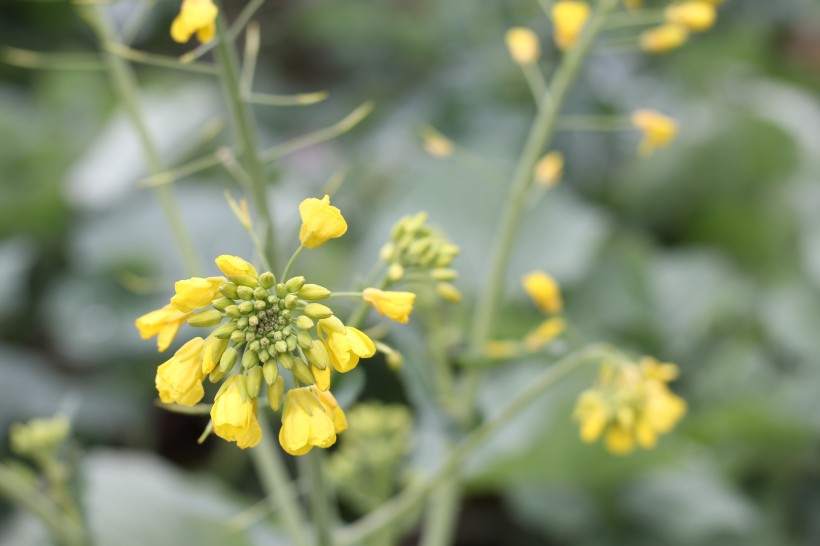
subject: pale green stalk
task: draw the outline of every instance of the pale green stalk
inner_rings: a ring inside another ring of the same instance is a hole
[[[298,257],[304,249],[304,245],[300,244],[289,260],[282,274],[280,282],[286,282],[286,281],[295,262]]]
[[[331,531],[331,517],[328,499],[329,493],[326,488],[323,475],[322,461],[323,453],[319,450],[314,450],[299,459],[300,468],[306,475],[309,483],[310,501],[313,521],[316,529],[316,546],[333,546]]]

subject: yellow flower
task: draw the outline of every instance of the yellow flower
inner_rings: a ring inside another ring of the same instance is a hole
[[[562,334],[565,330],[565,321],[559,317],[553,317],[546,320],[525,338],[525,342],[529,350],[534,352],[540,350]]]
[[[258,274],[256,269],[249,263],[240,257],[227,255],[220,255],[215,261],[218,268],[226,275],[232,279],[236,278],[249,277],[254,279],[258,279]]]
[[[554,28],[554,39],[557,46],[560,50],[565,50],[571,47],[577,40],[583,30],[589,16],[590,10],[589,6],[586,2],[574,1],[558,1],[553,5],[552,12],[552,17]]]
[[[199,402],[205,394],[202,384],[204,376],[202,370],[202,349],[205,342],[200,336],[189,341],[176,352],[173,357],[158,367],[155,380],[155,384],[162,402],[167,403],[175,403],[186,406],[191,406]]]
[[[332,366],[340,373],[344,373],[356,367],[360,358],[371,358],[376,352],[374,343],[368,336],[356,328],[342,325],[340,321],[331,319],[320,319],[317,324],[317,331],[320,339],[324,344],[328,352]]]
[[[675,364],[669,363],[660,363],[655,358],[649,357],[644,357],[640,359],[639,364],[641,371],[641,375],[648,380],[656,380],[664,383],[668,383],[678,378],[679,374],[679,369]]]
[[[656,149],[666,147],[676,137],[678,129],[676,121],[655,111],[649,110],[638,110],[632,114],[632,125],[643,132],[644,136],[639,146],[638,151],[641,156],[646,157],[652,154]]]
[[[484,345],[484,354],[490,358],[499,359],[508,358],[520,354],[519,346],[516,342],[508,340],[487,340]]]
[[[404,324],[408,322],[410,314],[412,310],[416,295],[410,292],[388,291],[384,291],[374,288],[366,288],[363,292],[363,300],[372,305],[381,316],[385,316],[397,322]]]
[[[591,443],[597,440],[603,432],[610,419],[610,410],[608,405],[601,394],[595,389],[590,389],[581,393],[575,409],[575,417],[581,422],[580,433],[580,437],[584,442]]]
[[[139,331],[142,339],[148,339],[154,336],[158,336],[157,343],[159,352],[165,351],[174,339],[180,327],[187,319],[191,313],[178,310],[169,304],[160,309],[148,313],[136,319],[135,324]]]
[[[625,6],[629,9],[637,9],[643,6],[643,0],[624,0],[624,2]]]
[[[441,158],[445,158],[451,156],[454,151],[454,146],[453,142],[434,128],[429,126],[426,126],[421,129],[421,134],[425,151],[434,157]]]
[[[330,239],[341,237],[347,230],[347,225],[339,209],[331,205],[329,196],[325,195],[322,200],[311,198],[306,199],[300,204],[299,209],[302,221],[299,237],[303,246],[310,249],[317,248]]]
[[[227,347],[229,340],[227,339],[221,339],[211,335],[205,341],[202,352],[202,371],[203,375],[210,374],[218,365],[221,357]]]
[[[335,443],[337,434],[347,429],[347,423],[344,414],[331,393],[318,390],[315,386],[290,389],[286,396],[279,438],[282,448],[291,455],[302,455],[307,453],[314,447],[328,448]]]
[[[536,271],[524,276],[523,283],[524,288],[536,305],[542,312],[550,314],[561,313],[563,306],[561,295],[560,287],[553,277],[542,271]]]
[[[243,449],[256,446],[262,438],[262,431],[257,419],[257,400],[250,397],[247,392],[246,377],[242,375],[232,375],[226,379],[216,396],[210,414],[214,427],[214,432],[223,439],[236,442],[238,447]]]
[[[508,50],[513,61],[519,64],[530,64],[536,62],[540,56],[540,46],[538,37],[532,30],[522,27],[515,27],[508,30],[506,34],[506,42]]]
[[[183,0],[180,12],[171,24],[171,35],[174,41],[181,43],[187,43],[195,32],[198,40],[203,44],[213,39],[216,28],[216,20],[218,13],[218,7],[210,0]]]
[[[668,22],[674,24],[682,26],[691,31],[700,32],[705,31],[712,27],[716,18],[716,10],[714,5],[704,1],[701,0],[697,1],[689,1],[672,5],[666,8],[665,15]]]
[[[227,280],[223,277],[214,277],[204,278],[195,277],[188,279],[175,282],[175,294],[170,301],[171,305],[183,312],[189,312],[209,306],[214,299],[220,296],[219,286]]]
[[[688,32],[685,26],[677,24],[666,24],[643,32],[640,37],[641,48],[646,52],[655,54],[668,52],[685,44],[688,38]]]
[[[316,387],[321,391],[328,391],[331,383],[331,368],[328,366],[323,369],[321,369],[311,364],[310,369],[314,379]]]
[[[548,188],[553,187],[559,183],[563,174],[564,162],[564,158],[562,153],[558,151],[552,151],[539,160],[535,167],[535,173],[534,177],[536,182],[540,185]]]

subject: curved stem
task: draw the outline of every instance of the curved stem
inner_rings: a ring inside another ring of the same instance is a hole
[[[281,277],[281,282],[286,282],[292,268],[297,258],[304,249],[304,245],[300,245],[293,254],[287,263]]]

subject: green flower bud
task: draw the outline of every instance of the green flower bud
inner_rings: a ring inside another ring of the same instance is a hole
[[[287,288],[284,283],[280,283],[276,285],[275,290],[275,295],[281,299],[288,295],[288,291]]]
[[[245,335],[245,341],[249,342],[254,340],[256,337],[255,333],[253,332],[246,332]]]
[[[246,348],[243,354],[242,359],[242,368],[249,369],[255,366],[259,363],[257,352]]]
[[[298,296],[295,294],[288,294],[284,299],[284,305],[287,310],[294,310],[298,302]]]
[[[240,329],[246,329],[248,326],[250,322],[248,317],[240,317],[236,322],[237,327]]]
[[[249,316],[247,320],[248,325],[254,328],[258,326],[259,322],[259,320],[257,316]]]
[[[245,339],[246,332],[236,329],[238,330],[233,331],[230,336],[230,340],[234,342],[235,343],[240,343],[246,340]]]
[[[272,306],[277,304],[279,302],[279,298],[277,296],[273,295],[271,297],[270,295],[267,299],[268,304]]]
[[[389,266],[387,274],[388,279],[394,282],[400,280],[404,276],[405,270],[401,264],[397,263],[394,263]]]
[[[226,315],[232,318],[239,318],[242,314],[237,305],[229,305],[225,310]]]
[[[328,307],[324,305],[316,303],[310,303],[305,306],[304,313],[309,317],[313,319],[324,319],[328,318],[333,315],[333,311]]]
[[[258,300],[265,300],[270,296],[270,292],[266,289],[261,287],[256,287],[253,291],[254,298]]]
[[[274,349],[279,353],[284,353],[288,352],[288,346],[286,342],[282,340],[281,340],[274,342]]]
[[[322,286],[315,284],[305,284],[298,292],[298,297],[305,300],[319,300],[328,298],[331,294],[330,290]]]
[[[237,287],[232,283],[224,283],[220,285],[219,290],[224,296],[230,299],[235,300],[238,298]]]
[[[267,349],[260,349],[257,354],[260,361],[264,363],[268,361],[271,357],[270,354]],[[263,341],[268,341],[265,339],[263,339]]]
[[[252,351],[259,351],[261,347],[261,345],[260,341],[255,339],[249,343],[247,348]]]
[[[404,358],[402,354],[397,351],[390,351],[385,355],[386,363],[393,371],[397,371],[401,369],[404,363]]]
[[[233,368],[236,363],[238,359],[238,351],[233,347],[228,347],[222,355],[219,365],[219,370],[226,374]]]
[[[216,309],[224,312],[228,306],[234,305],[234,301],[229,298],[224,297],[222,298],[216,299],[212,301],[212,306]]]
[[[242,286],[247,287],[252,289],[258,286],[258,279],[250,276],[239,276],[235,277],[231,277],[231,280],[235,283]]]
[[[261,367],[255,366],[248,371],[247,376],[247,387],[248,393],[251,398],[257,398],[261,390],[263,379],[263,371]]]
[[[193,315],[188,318],[187,323],[192,326],[197,327],[208,327],[213,326],[222,321],[223,317],[222,313],[214,309],[202,311]]]
[[[269,360],[262,366],[262,370],[264,375],[265,382],[269,385],[273,385],[279,375],[279,371],[277,363],[273,360]]]
[[[292,334],[292,335],[286,337],[285,341],[287,346],[288,351],[295,351],[298,344],[296,336]]]
[[[287,326],[281,330],[281,332],[283,339],[288,337],[289,336],[294,334],[295,332],[292,326],[289,325]]]
[[[431,271],[431,275],[433,279],[441,281],[451,281],[455,280],[458,276],[458,272],[456,270],[448,268],[436,268]]]
[[[249,301],[253,299],[254,293],[253,289],[247,286],[239,286],[237,289],[238,296],[243,300]]]
[[[285,284],[287,291],[291,293],[295,293],[299,291],[305,284],[305,278],[302,276],[297,276],[287,280]]]
[[[248,301],[243,301],[238,305],[239,311],[243,314],[248,314],[254,311],[254,306],[252,302]]]
[[[278,411],[281,406],[284,393],[284,379],[280,376],[276,378],[273,384],[267,388],[267,393],[269,405],[274,412]]]
[[[346,333],[345,326],[341,320],[337,317],[333,316],[329,317],[323,321],[323,328],[328,328],[333,331],[337,333],[344,334]]]
[[[297,344],[304,349],[310,348],[313,343],[313,340],[310,335],[305,331],[301,331],[296,335]]]
[[[259,276],[259,285],[266,289],[270,289],[276,284],[276,280],[274,274],[268,271],[263,273]]]
[[[270,339],[266,338],[262,338],[260,341],[260,346],[263,348],[267,348],[270,344]]]
[[[212,335],[220,339],[228,339],[234,331],[238,328],[235,322],[229,322],[222,325],[213,331]]]
[[[438,282],[436,288],[437,292],[440,297],[445,300],[450,302],[457,303],[461,301],[462,297],[461,293],[455,286],[450,283],[446,282]]]
[[[293,366],[293,356],[289,353],[283,353],[278,355],[278,362],[287,370],[291,370]]]
[[[301,358],[294,358],[292,372],[295,378],[304,384],[308,385],[310,384],[314,384],[314,379],[309,367]]]
[[[295,323],[297,327],[303,330],[308,330],[314,326],[314,321],[308,317],[304,315],[300,315],[300,316],[296,318]]]
[[[312,365],[321,370],[325,370],[330,363],[329,355],[324,344],[315,340],[311,345],[311,346],[305,349],[305,355]]]
[[[218,368],[216,368],[209,374],[208,378],[211,383],[217,383],[221,381],[225,376],[227,374]]]
[[[265,310],[267,307],[267,303],[264,301],[258,300],[254,302],[253,306],[255,310],[260,311]]]

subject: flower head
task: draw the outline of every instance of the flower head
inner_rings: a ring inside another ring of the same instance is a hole
[[[528,64],[536,62],[540,56],[540,46],[538,36],[530,29],[523,27],[515,27],[508,30],[505,37],[508,50],[513,61],[519,64]]]
[[[216,20],[219,10],[212,0],[183,0],[180,11],[171,26],[171,35],[174,41],[181,43],[187,43],[195,32],[198,40],[203,44],[213,39],[216,29]]]
[[[536,271],[526,275],[523,280],[523,284],[524,288],[539,309],[544,313],[553,314],[560,313],[563,308],[563,304],[560,289],[560,287],[553,277],[542,271]]]
[[[310,198],[303,200],[299,207],[302,223],[299,238],[304,247],[312,249],[320,246],[330,239],[341,237],[347,230],[347,225],[339,209],[331,205],[329,196],[325,195],[323,199]]]
[[[674,4],[666,8],[665,15],[668,23],[680,25],[691,31],[702,32],[707,30],[712,27],[716,19],[716,10],[714,5],[708,2],[702,0],[688,1],[678,4]]]
[[[223,277],[212,277],[204,278],[195,277],[188,279],[175,282],[175,294],[170,301],[171,305],[182,312],[189,312],[209,306],[213,300],[219,296],[219,286],[227,280]]]
[[[552,10],[552,17],[554,28],[554,37],[557,47],[563,51],[574,45],[581,33],[588,19],[590,12],[589,6],[586,2],[562,0],[554,3]]]
[[[240,257],[227,255],[221,255],[214,260],[218,268],[231,279],[241,279],[245,278],[258,279],[258,274],[256,269],[248,262]]]
[[[261,439],[262,431],[257,419],[257,400],[249,395],[247,391],[247,377],[242,375],[232,375],[226,379],[216,396],[210,414],[214,427],[214,432],[225,440],[236,442],[238,447],[243,449],[256,446]]]
[[[302,455],[307,453],[314,447],[328,448],[336,442],[336,435],[347,429],[346,417],[331,393],[323,392],[313,386],[290,389],[286,396],[279,438],[282,448],[291,455]]]
[[[344,325],[337,319],[320,319],[317,324],[317,331],[319,336],[326,348],[332,365],[339,373],[344,373],[356,367],[360,358],[370,358],[376,353],[375,345],[368,336],[356,328]]]
[[[380,315],[385,316],[399,323],[405,324],[409,321],[409,316],[412,310],[416,295],[410,292],[388,291],[384,291],[374,288],[366,288],[363,292],[363,300],[372,305]]]
[[[191,406],[199,402],[205,394],[202,384],[204,377],[202,369],[202,350],[205,342],[200,336],[189,341],[176,352],[173,357],[158,367],[155,380],[155,384],[162,402],[167,403],[175,403],[186,406]]]
[[[564,158],[562,153],[558,151],[551,151],[539,160],[535,167],[534,176],[536,182],[540,185],[548,188],[556,186],[560,181],[563,173],[564,163]]]
[[[183,312],[169,304],[160,309],[148,313],[138,318],[135,323],[142,339],[148,339],[154,336],[158,336],[157,344],[159,352],[164,352],[173,341],[180,327],[188,318],[192,314],[189,312]]]
[[[646,157],[652,154],[656,149],[665,147],[676,137],[678,129],[676,121],[655,111],[649,110],[638,110],[632,114],[632,124],[645,134],[639,146],[638,151],[641,156]]]
[[[640,39],[641,48],[646,52],[655,54],[668,52],[685,44],[688,38],[688,32],[687,28],[679,24],[673,24],[669,23],[646,31],[641,34]]]

